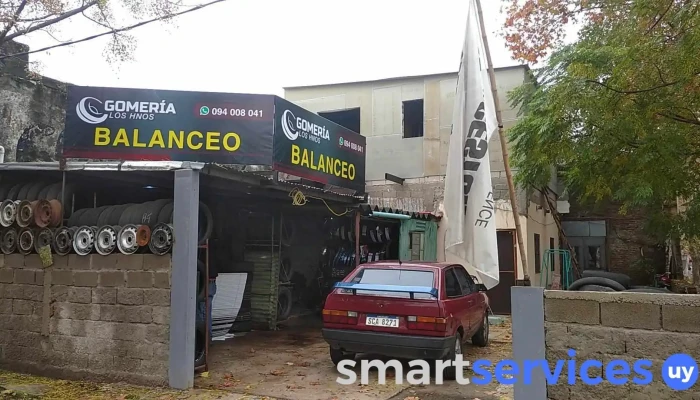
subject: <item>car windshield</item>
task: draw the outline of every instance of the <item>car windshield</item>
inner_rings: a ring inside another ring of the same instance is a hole
[[[353,278],[352,283],[384,285],[407,286],[433,288],[434,274],[432,271],[421,271],[405,269],[383,269],[367,268],[359,271],[357,275]],[[401,298],[410,298],[410,293],[377,291],[358,290],[356,294]],[[414,299],[431,299],[432,295],[423,293],[414,293]]]

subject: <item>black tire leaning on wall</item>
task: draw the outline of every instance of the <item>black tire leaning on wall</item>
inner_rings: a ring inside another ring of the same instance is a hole
[[[199,204],[199,225],[198,230],[199,244],[201,245],[205,243],[211,237],[213,230],[214,225],[214,221],[213,216],[209,208],[204,203],[200,201]],[[201,221],[203,217],[204,221]],[[203,227],[203,222],[205,224]]]
[[[90,209],[79,209],[81,210],[76,210],[70,217],[67,223],[67,226],[75,227],[79,226],[79,222],[82,215]]]
[[[171,200],[163,206],[163,207],[159,213],[157,220],[157,223],[163,223],[168,224],[172,223],[172,219],[174,204],[175,203]]]
[[[6,195],[7,199],[14,200],[18,200],[18,195],[23,185],[24,184],[15,184],[15,185],[11,187]]]
[[[47,183],[42,181],[38,181],[40,182],[36,182],[32,185],[30,187],[26,194],[27,200],[32,201],[37,200],[39,194],[43,188],[47,186]]]
[[[195,327],[195,346],[194,367],[196,368],[201,366],[205,364],[206,360],[206,325],[202,322],[198,322]]]
[[[578,291],[582,291],[603,292],[615,292],[616,290],[612,288],[606,286],[596,285],[584,285],[578,289]]]
[[[197,260],[197,269],[198,275],[196,296],[197,302],[205,301],[205,290],[208,280],[206,274],[206,266],[204,262]]]
[[[587,278],[582,278],[575,281],[571,284],[568,290],[575,291],[584,286],[589,285],[596,285],[609,287],[617,291],[624,291],[625,287],[619,283],[613,280],[607,278],[597,277],[585,277]]]
[[[285,320],[289,318],[292,311],[293,299],[292,292],[290,288],[285,286],[280,286],[279,289],[278,306],[278,310],[277,321],[281,321]]]
[[[613,280],[619,283],[626,288],[631,288],[631,277],[625,274],[596,270],[585,270],[582,274],[582,278],[591,277],[601,277]]]

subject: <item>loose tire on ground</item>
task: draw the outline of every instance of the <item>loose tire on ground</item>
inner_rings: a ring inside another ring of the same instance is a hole
[[[582,287],[588,285],[596,285],[609,287],[617,291],[624,291],[625,287],[619,283],[611,279],[600,277],[587,277],[576,280],[572,283],[569,288],[570,291],[577,291]]]
[[[624,274],[605,271],[597,270],[586,270],[582,272],[582,278],[591,277],[600,277],[610,279],[615,281],[619,283],[626,288],[631,288],[631,279],[629,275]]]

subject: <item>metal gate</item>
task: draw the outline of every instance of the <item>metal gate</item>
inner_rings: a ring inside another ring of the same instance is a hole
[[[515,274],[516,256],[515,248],[516,244],[514,230],[497,231],[497,237],[499,264],[499,284],[495,287],[488,291],[489,298],[492,311],[496,314],[511,315],[511,287],[515,285],[516,278]]]

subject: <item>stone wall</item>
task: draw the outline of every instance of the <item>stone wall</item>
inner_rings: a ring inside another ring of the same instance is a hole
[[[441,204],[444,198],[444,183],[445,175],[411,179],[406,179],[402,185],[389,181],[367,181],[366,186],[370,204],[374,206],[384,207],[413,212],[438,212]]]
[[[5,161],[56,161],[62,152],[62,138],[65,121],[66,93],[66,85],[61,82],[27,72],[27,55],[16,57],[10,57],[0,64],[0,133],[0,146],[5,147]],[[12,55],[28,51],[28,46],[10,41],[0,49],[0,54]]]
[[[661,377],[661,367],[665,358],[677,353],[685,353],[700,359],[700,296],[664,294],[545,291],[544,309],[545,323],[545,342],[546,356],[551,365],[554,360],[568,360],[567,349],[575,349],[577,360],[590,359],[599,360],[604,364],[614,359],[622,359],[632,363],[640,359],[652,360],[653,382],[647,386],[630,385],[616,386],[606,383],[594,386],[589,386],[579,382],[572,386],[566,385],[565,378],[559,380],[560,384],[548,387],[548,398],[552,400],[607,399],[666,400],[700,398],[700,386],[684,392],[675,392],[666,386]],[[600,369],[590,369],[590,376],[601,376]]]
[[[82,378],[124,381],[143,384],[167,384],[168,378],[171,256],[139,255],[82,256],[70,255],[66,257],[54,256],[54,265],[44,269],[38,256],[13,254],[0,257],[0,368],[71,379]]]
[[[654,269],[659,273],[663,272],[665,264],[665,255],[663,245],[645,231],[648,213],[643,210],[630,210],[624,215],[619,214],[619,205],[608,203],[596,205],[579,203],[572,200],[570,212],[562,217],[562,221],[595,220],[605,220],[607,233],[606,243],[607,249],[607,263],[610,271],[628,274],[632,276],[638,284],[648,284]]]

